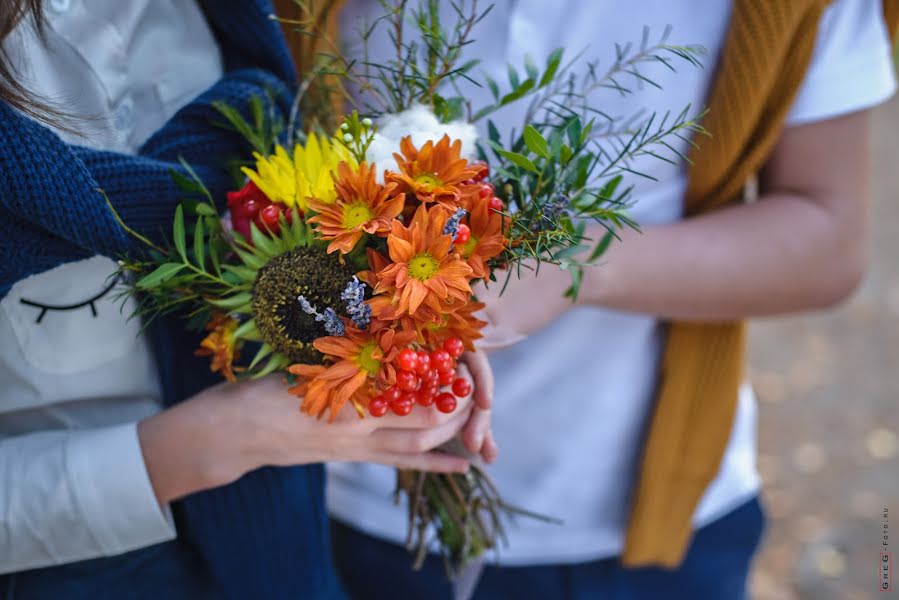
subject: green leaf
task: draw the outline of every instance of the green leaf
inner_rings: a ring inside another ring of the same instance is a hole
[[[265,265],[267,261],[251,252],[237,248],[233,248],[238,255],[243,263],[248,267],[255,270],[259,270]]]
[[[228,310],[234,310],[239,308],[252,302],[252,294],[248,292],[243,292],[225,298],[217,299],[209,299],[208,302],[216,307]]]
[[[214,207],[206,203],[201,202],[195,205],[195,210],[198,215],[203,216],[212,217],[216,217],[217,213]]]
[[[518,74],[514,67],[511,64],[507,66],[508,76],[511,88],[514,90],[519,87],[519,82],[520,82]]]
[[[194,251],[194,258],[196,263],[201,269],[204,268],[205,262],[205,232],[202,218],[196,221],[193,243]]]
[[[539,73],[536,65],[534,62],[533,58],[530,54],[526,54],[524,61],[525,70],[529,78],[535,80],[538,78]]]
[[[599,192],[599,197],[605,200],[610,200],[614,199],[614,195],[617,188],[623,179],[623,175],[617,175],[608,181]]]
[[[484,75],[484,80],[492,95],[494,100],[498,100],[500,96],[500,92],[499,87],[496,81],[492,78],[485,74]]]
[[[268,344],[264,343],[260,348],[253,359],[247,369],[253,369],[263,359],[268,356],[273,352],[273,348]]]
[[[546,139],[541,134],[538,130],[528,123],[524,130],[523,135],[525,143],[529,150],[535,154],[544,158],[549,158],[550,156]]]
[[[542,88],[551,82],[554,78],[559,68],[564,51],[563,48],[558,48],[549,55],[547,61],[547,65],[538,87]]]
[[[182,270],[187,265],[175,263],[165,263],[158,267],[152,272],[139,280],[135,285],[140,289],[150,289],[168,280]]]
[[[591,263],[598,259],[607,249],[615,236],[613,232],[609,230],[605,234],[598,242],[589,256],[586,262]]]
[[[243,339],[249,341],[262,341],[254,319],[250,319],[242,324],[233,332],[233,337]]]
[[[535,173],[539,172],[537,168],[532,161],[522,154],[512,152],[499,148],[496,149],[498,154],[506,158],[515,165]]]
[[[562,145],[560,152],[560,157],[562,164],[567,164],[570,160],[573,154],[572,149],[567,145]]]
[[[223,268],[226,272],[232,273],[238,277],[242,282],[252,283],[255,279],[257,274],[257,270],[245,266],[229,265],[224,265]]]
[[[250,222],[251,234],[251,238],[256,249],[257,249],[269,257],[273,257],[280,254],[277,243],[257,228],[255,223]]]
[[[178,252],[183,260],[187,261],[186,254],[186,239],[184,219],[183,208],[181,205],[177,205],[175,213],[173,227],[173,241]]]
[[[183,158],[179,156],[179,162],[188,174],[191,180],[193,181],[198,192],[205,196],[210,204],[214,204],[211,194],[200,177],[197,174],[187,161]]]
[[[500,105],[504,106],[519,99],[524,96],[534,88],[535,84],[534,79],[528,79],[519,86],[518,86],[511,92],[503,97],[500,101]]]

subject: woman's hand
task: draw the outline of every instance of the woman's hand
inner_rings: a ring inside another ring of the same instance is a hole
[[[352,407],[347,406],[333,423],[315,419],[299,411],[297,398],[289,394],[282,377],[273,375],[259,380],[214,386],[191,399],[141,422],[138,429],[149,477],[160,502],[165,503],[194,492],[226,484],[259,467],[267,465],[295,465],[331,461],[366,461],[394,465],[402,468],[444,472],[464,472],[469,465],[465,459],[431,450],[451,439],[468,423],[472,413],[472,398],[462,398],[453,414],[442,414],[433,407],[417,407],[409,416],[401,417],[390,414],[380,418],[360,419]],[[483,430],[483,417],[478,417],[470,427],[476,437]]]
[[[494,440],[491,425],[491,412],[494,390],[494,382],[493,373],[488,361],[487,356],[483,351],[479,350],[475,352],[467,352],[462,357],[459,368],[461,376],[469,375],[473,383],[473,396],[474,404],[468,421],[462,431],[462,440],[467,450],[473,454],[479,455],[484,462],[490,463],[495,460],[498,454],[498,446]]]

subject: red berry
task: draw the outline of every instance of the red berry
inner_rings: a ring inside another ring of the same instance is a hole
[[[387,390],[383,393],[383,397],[390,403],[397,401],[402,396],[402,391],[396,386],[392,386]]]
[[[276,235],[281,229],[280,218],[281,220],[281,208],[276,204],[270,204],[259,212],[259,220],[262,224],[261,231],[269,231]]]
[[[462,340],[456,337],[452,337],[445,340],[443,344],[443,349],[447,351],[452,358],[459,358],[463,353],[465,349]]]
[[[438,384],[439,380],[439,373],[437,369],[433,367],[431,367],[426,374],[422,376],[422,386],[434,386]]]
[[[423,387],[416,393],[417,397],[417,402],[422,406],[431,406],[434,402],[436,397],[440,392],[438,387],[434,386],[427,387]]]
[[[474,175],[474,179],[478,181],[482,181],[488,177],[490,173],[490,169],[488,164],[483,161],[475,161],[469,165],[478,172]]]
[[[450,385],[452,384],[455,378],[455,373],[453,370],[450,370],[439,373],[439,384],[443,386]]]
[[[417,351],[417,365],[415,371],[419,376],[424,377],[429,372],[430,368],[430,357],[427,351],[423,349]]]
[[[405,348],[397,355],[397,364],[400,370],[410,372],[412,372],[416,370],[418,363],[418,356],[414,350],[410,348]]]
[[[449,352],[444,349],[439,349],[432,352],[430,356],[430,365],[440,373],[451,371],[453,368],[453,361]]]
[[[405,394],[400,400],[390,403],[391,410],[398,416],[405,416],[411,413],[414,404],[414,400],[409,400]]]
[[[467,243],[471,238],[471,230],[467,225],[463,224],[459,224],[456,235],[455,239],[455,243],[462,245]]]
[[[494,188],[492,184],[486,183],[481,186],[478,193],[480,198],[486,198],[494,195]]]
[[[397,387],[404,392],[411,392],[417,390],[419,383],[419,379],[416,374],[408,371],[399,371],[396,376],[397,383]]]
[[[490,198],[488,206],[490,210],[498,212],[502,212],[505,208],[503,203],[498,197],[497,199],[495,196]]]
[[[467,397],[471,392],[472,387],[469,381],[465,379],[460,377],[455,379],[452,384],[452,392],[457,396],[461,398]]]
[[[389,403],[381,394],[371,399],[369,403],[369,413],[374,417],[380,417],[384,416],[389,408]]]
[[[445,392],[438,395],[435,401],[436,406],[439,411],[445,413],[451,413],[457,408],[457,400],[452,394]]]

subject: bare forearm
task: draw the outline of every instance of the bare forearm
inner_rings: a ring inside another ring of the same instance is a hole
[[[623,310],[653,314],[664,318],[694,320],[724,320],[778,314],[826,307],[844,298],[857,285],[865,260],[864,232],[857,226],[849,228],[833,213],[798,195],[778,193],[769,195],[752,204],[737,206],[669,225],[649,227],[642,233],[626,232],[622,243],[613,247],[600,267],[588,269],[581,301]]]

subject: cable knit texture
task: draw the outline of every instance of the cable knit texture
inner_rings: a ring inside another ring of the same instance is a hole
[[[172,178],[171,170],[184,172],[177,159],[184,157],[219,201],[233,183],[224,166],[229,159],[248,157],[250,149],[239,135],[212,124],[222,120],[211,104],[220,100],[247,114],[248,100],[255,95],[267,99],[270,108],[284,117],[289,109],[291,87],[296,83],[294,66],[269,2],[262,0],[200,0],[200,4],[221,47],[226,71],[222,79],[175,115],[170,122],[148,140],[135,157],[65,144],[55,133],[0,103],[0,299],[16,281],[65,263],[100,254],[112,257],[143,250],[118,224],[99,190],[104,190],[125,224],[157,241],[170,231],[172,215],[181,195]],[[339,587],[331,568],[324,509],[322,468],[317,465],[293,468],[266,468],[249,474],[233,484],[188,497],[178,504],[179,540],[196,545],[219,584],[219,593],[230,598],[330,598],[339,596]],[[198,341],[176,317],[159,319],[151,330],[167,405],[180,401],[214,382],[207,364],[191,355]]]

